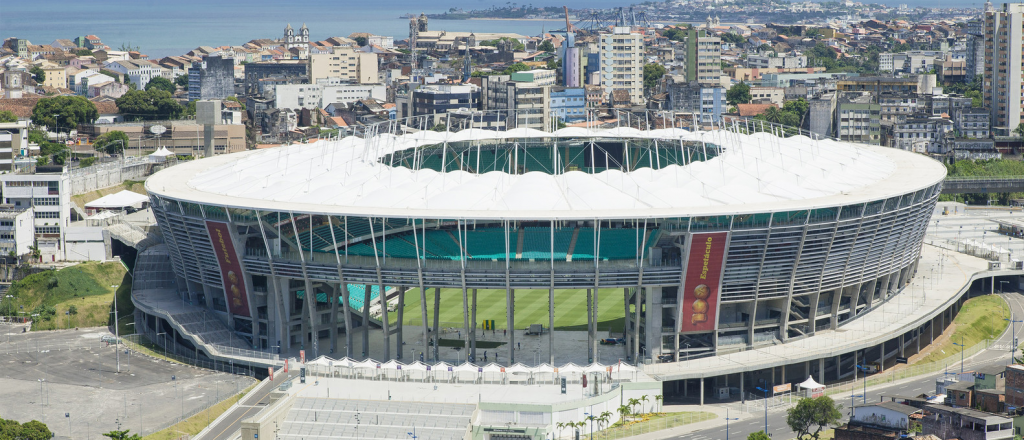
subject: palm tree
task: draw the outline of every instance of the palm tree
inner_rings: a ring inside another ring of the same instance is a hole
[[[617,408],[617,411],[620,415],[620,419],[622,423],[625,423],[626,419],[626,417],[631,413],[630,409],[631,408],[626,405],[622,405]],[[1022,348],[1022,353],[1024,353],[1024,348]]]
[[[762,114],[765,121],[778,124],[782,122],[783,118],[783,112],[776,107],[768,107]]]
[[[556,428],[559,433],[560,434],[562,430],[566,427],[566,424],[562,422],[557,422],[555,425]],[[561,437],[561,435],[557,436],[560,437]]]
[[[612,415],[613,414],[609,411],[605,411],[598,417],[599,423],[599,430],[601,426],[605,426],[606,427]]]
[[[629,398],[627,402],[630,408],[632,413],[635,414],[635,412],[634,408],[636,405],[640,404],[640,400],[639,400],[635,398]]]
[[[648,395],[643,395],[642,397],[641,395],[640,401],[641,401],[645,403],[649,400],[648,397]],[[644,413],[644,407],[645,406],[641,405],[641,413]]]
[[[662,406],[663,400],[663,395],[661,395],[659,394],[654,397],[658,404],[659,409],[659,413],[663,408]]]

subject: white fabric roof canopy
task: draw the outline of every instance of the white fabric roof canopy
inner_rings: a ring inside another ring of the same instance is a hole
[[[123,189],[122,191],[102,197],[86,204],[85,208],[100,209],[122,208],[132,206],[138,206],[150,200],[147,196]]]
[[[331,214],[424,218],[539,219],[648,218],[794,210],[874,201],[927,187],[941,180],[946,171],[940,164],[915,154],[886,148],[796,136],[783,138],[766,133],[745,134],[728,131],[691,132],[683,129],[638,130],[630,128],[599,130],[570,127],[550,133],[528,128],[501,132],[474,129],[457,132],[422,131],[400,136],[383,134],[366,139],[355,137],[212,157],[163,170],[147,180],[147,190],[172,198],[223,206]],[[558,142],[559,148],[572,141],[658,139],[660,148],[680,148],[681,143],[717,145],[724,150],[719,156],[682,165],[667,165],[663,159],[659,170],[650,168],[645,157],[628,173],[615,168],[594,174],[581,171],[513,174],[502,170],[477,174],[459,170],[442,173],[429,168],[415,169],[381,163],[380,158],[396,152],[458,141],[500,139],[510,143],[529,138],[531,143]]]

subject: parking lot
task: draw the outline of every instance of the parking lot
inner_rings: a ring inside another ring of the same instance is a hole
[[[180,418],[225,398],[253,383],[250,378],[203,370],[120,350],[120,374],[115,348],[100,339],[111,334],[104,328],[22,333],[20,327],[5,325],[0,327],[0,365],[0,388],[6,398],[0,400],[1,417],[20,421],[41,420],[59,437],[78,439],[105,439],[100,433],[119,428],[147,434],[162,429]]]

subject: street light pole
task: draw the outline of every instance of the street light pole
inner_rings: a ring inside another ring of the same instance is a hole
[[[964,362],[963,358],[964,354],[965,346],[963,343],[963,336],[961,336],[961,343],[959,343],[953,342],[953,344],[960,347],[961,349],[961,372],[960,370],[961,375],[963,374],[964,366]]]
[[[764,379],[760,379],[760,382],[764,383],[765,387],[764,388],[760,387],[756,387],[756,389],[763,392],[764,394],[765,420],[765,433],[768,433],[768,415],[767,392],[768,394],[767,385],[767,381]]]
[[[729,440],[729,421],[732,420],[739,420],[739,418],[729,418],[729,410],[730,409],[726,408],[727,412],[725,420],[726,422],[726,440]]]
[[[866,384],[868,372],[868,367],[861,365],[857,365],[858,369],[863,372],[863,389],[861,397],[863,398],[863,403],[866,404]]]

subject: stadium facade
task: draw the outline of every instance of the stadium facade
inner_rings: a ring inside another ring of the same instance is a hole
[[[372,306],[382,291],[403,304],[407,292],[420,298],[423,327],[438,328],[437,315],[429,316],[426,307],[430,299],[463,307],[465,328],[476,329],[476,289],[504,289],[511,323],[518,307],[545,307],[554,326],[554,290],[586,288],[590,357],[599,343],[595,324],[599,294],[621,297],[626,320],[625,339],[632,359],[720,354],[789,341],[841,326],[900,292],[914,273],[927,223],[941,190],[946,168],[929,158],[900,150],[805,137],[779,127],[741,123],[711,129],[653,128],[650,120],[543,130],[495,127],[502,117],[447,119],[442,130],[433,115],[373,126],[360,136],[208,158],[163,170],[146,181],[155,215],[167,245],[182,300],[208,308],[260,350],[305,348],[309,354],[344,353],[353,358],[365,355],[371,334],[358,328],[383,326],[387,347],[402,347],[402,318],[390,329],[388,309]],[[515,303],[516,289],[548,289],[550,298],[545,305]],[[474,332],[464,332],[471,359],[475,358]],[[558,332],[548,332],[551,363],[557,362],[553,341]],[[514,341],[508,345],[509,364],[515,362]]]

